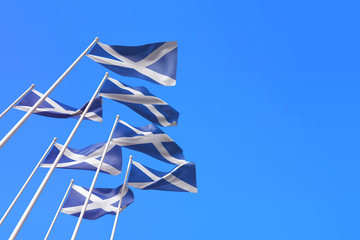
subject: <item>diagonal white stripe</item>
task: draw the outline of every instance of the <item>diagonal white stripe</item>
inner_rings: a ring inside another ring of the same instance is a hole
[[[142,189],[143,189],[154,183],[155,182],[128,182],[127,185],[135,188]]]
[[[158,111],[155,107],[155,106],[147,104],[144,104],[144,106],[148,108],[150,112],[151,111],[154,114],[159,122],[162,126],[175,126],[178,124],[174,121],[173,123],[168,122],[165,116]]]
[[[71,187],[85,198],[87,198],[88,193],[88,189],[87,191],[86,189],[82,187],[77,185],[74,185]],[[90,201],[96,202],[97,201],[102,201],[102,199],[96,195],[94,194],[93,193],[90,197]]]
[[[178,159],[170,155],[168,151],[166,149],[160,142],[155,142],[157,143],[153,143],[153,144],[164,158],[173,163],[177,165],[181,165],[185,163],[186,163],[186,161],[181,159]]]
[[[137,62],[136,63],[141,66],[149,66],[161,59],[162,57],[173,50],[177,48],[177,42],[175,41],[169,41],[171,42],[166,42],[159,47],[142,60]]]
[[[198,192],[197,188],[183,181],[175,176],[171,174],[164,176],[164,180],[165,180],[174,185],[189,192],[197,193]]]
[[[120,101],[137,104],[149,104],[164,105],[168,105],[160,99],[156,97],[150,96],[131,95],[127,94],[119,94],[103,93],[99,93],[99,95],[107,98]]]
[[[90,54],[87,54],[88,57],[97,62],[102,64],[111,65],[122,67],[128,68],[129,67],[122,62],[117,60],[116,60],[108,58],[98,56]]]
[[[132,161],[132,164],[136,166],[139,169],[145,174],[149,177],[154,181],[157,181],[161,179],[161,178],[157,176],[150,171],[145,167],[139,163],[135,161]]]
[[[61,110],[60,109],[66,110],[65,109],[53,100],[51,98],[47,97],[45,101],[56,109],[57,109]],[[43,95],[43,94],[34,89],[33,88],[32,92],[39,96],[40,99]]]

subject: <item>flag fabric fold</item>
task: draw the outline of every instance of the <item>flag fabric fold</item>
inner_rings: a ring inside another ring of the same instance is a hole
[[[153,124],[150,124],[143,127],[134,127],[130,125],[125,122],[120,120],[114,132],[112,143],[137,151],[144,153],[152,157],[167,163],[178,165],[182,165],[186,163],[185,158],[183,154],[183,150],[166,134],[159,128]]]
[[[108,69],[120,75],[125,76],[143,79],[154,83],[166,86],[174,86],[176,83],[177,55],[177,41],[171,41],[169,42],[162,42],[138,46],[126,46],[108,45],[98,42],[87,55],[88,57],[102,65]]]
[[[34,114],[55,118],[79,118],[85,109],[88,103],[79,109],[74,108],[56,101],[48,97],[39,105],[39,107],[35,110]],[[43,94],[35,90],[31,90],[14,108],[24,111],[28,111],[43,95]],[[85,118],[86,119],[99,122],[102,122],[102,98],[98,96],[94,100],[88,112],[86,113]]]
[[[197,193],[196,174],[195,167],[195,163],[191,162],[188,162],[182,165],[179,165],[169,172],[160,172],[140,164],[139,162],[132,161],[132,165],[127,185],[133,187],[145,190],[160,190],[167,191],[188,192]]]
[[[94,188],[90,197],[90,199],[84,214],[84,219],[94,220],[99,218],[107,214],[115,215],[116,214],[120,199],[122,184],[118,188]],[[86,199],[89,193],[89,189],[77,185],[73,185],[71,190],[61,210],[63,213],[79,217]],[[134,201],[134,194],[129,188],[125,186],[123,198],[120,211],[124,210],[128,206]]]
[[[150,93],[147,88],[143,87],[131,87],[114,79],[109,77],[105,83],[100,91],[99,95],[103,97],[111,99],[123,104],[130,108],[151,122],[158,125],[166,127],[169,126],[176,126],[178,121],[179,113],[165,102],[159,98]]]
[[[56,167],[59,168],[72,169],[87,170],[96,171],[100,162],[101,157],[104,151],[107,142],[102,142],[100,143],[94,144],[82,149],[67,148],[64,153],[62,157]],[[121,173],[122,163],[122,151],[121,147],[115,144],[110,143],[106,154],[100,171],[112,175],[117,175]],[[54,147],[53,147],[41,165],[41,167],[50,168],[57,157],[59,153],[64,146],[55,142]]]

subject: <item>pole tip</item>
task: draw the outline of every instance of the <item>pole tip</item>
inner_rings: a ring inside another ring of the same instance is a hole
[[[106,78],[109,74],[109,72],[106,72],[105,74]]]
[[[131,159],[129,160],[132,160],[133,156],[131,154],[129,158]]]
[[[95,37],[96,42],[99,41],[99,37]]]
[[[120,115],[117,115],[116,118],[119,119],[120,117]]]
[[[74,181],[74,179],[71,179],[71,183],[75,182]]]
[[[35,84],[33,84],[32,83],[31,88],[34,88],[35,86]]]
[[[53,141],[57,141],[57,137],[54,137]]]

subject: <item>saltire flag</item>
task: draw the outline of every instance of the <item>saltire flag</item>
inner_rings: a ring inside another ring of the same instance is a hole
[[[55,118],[79,118],[85,109],[88,103],[79,109],[74,108],[56,101],[48,97],[38,106],[39,107],[35,110],[34,114]],[[28,111],[43,95],[43,94],[35,90],[31,90],[14,108],[24,111]],[[98,95],[94,100],[90,108],[86,114],[84,118],[93,121],[102,122],[102,99]]]
[[[100,162],[100,160],[105,148],[106,142],[102,142],[100,143],[94,144],[82,149],[67,148],[64,153],[62,157],[56,167],[58,168],[73,169],[87,170],[96,171]],[[112,175],[117,175],[121,173],[122,165],[122,151],[121,147],[115,144],[111,143],[110,144],[106,154],[100,171]],[[61,144],[55,143],[53,147],[41,165],[41,167],[50,168],[57,157],[59,153],[63,147]]]
[[[160,190],[167,191],[188,192],[197,193],[196,174],[195,167],[195,163],[191,162],[188,162],[182,165],[176,167],[169,172],[160,172],[140,164],[139,162],[132,161],[132,165],[127,185],[137,188],[145,190]]]
[[[121,193],[122,185],[116,188],[94,188],[90,197],[84,216],[85,219],[94,220],[103,216],[107,214],[115,215],[118,207]],[[61,210],[63,213],[79,217],[86,199],[89,193],[89,189],[77,185],[73,185],[71,190]],[[128,206],[134,201],[134,194],[129,188],[125,186],[123,198],[120,211],[124,210]]]
[[[114,132],[112,142],[119,145],[133,150],[142,152],[150,156],[170,164],[181,165],[186,163],[185,158],[183,154],[183,150],[166,134],[159,128],[153,124],[149,124],[143,127],[134,127],[130,125],[125,122],[120,120]]]
[[[100,91],[99,95],[116,101],[125,105],[132,109],[140,115],[147,119],[153,123],[164,127],[171,126],[176,126],[178,121],[179,113],[165,102],[159,98],[150,93],[147,88],[143,87],[131,87],[114,79],[109,77],[105,83]]]
[[[174,86],[176,83],[177,55],[177,41],[171,41],[169,42],[162,42],[138,46],[126,46],[108,45],[98,42],[87,55],[88,57],[114,72],[123,76],[133,77],[143,79],[158,84],[166,86]]]

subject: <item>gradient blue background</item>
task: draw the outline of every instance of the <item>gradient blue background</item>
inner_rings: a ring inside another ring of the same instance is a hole
[[[134,190],[136,201],[120,215],[116,239],[240,239],[249,240],[360,239],[359,140],[360,126],[359,15],[357,1],[202,1],[9,1],[3,2],[0,10],[1,48],[0,67],[1,79],[0,110],[4,109],[34,82],[38,91],[44,92],[65,70],[97,35],[103,43],[118,45],[139,45],[155,42],[177,40],[179,49],[177,85],[173,87],[158,86],[145,81],[109,74],[114,78],[133,86],[145,86],[180,112],[179,127],[162,128],[183,148],[187,160],[196,162],[199,194]],[[4,212],[53,138],[57,136],[62,144],[77,121],[52,119],[33,115],[0,152],[0,214]],[[79,185],[90,186],[94,172],[68,170],[56,170],[19,234],[17,239],[43,239],[71,178]],[[106,69],[85,57],[50,96],[59,101],[77,108],[89,100]],[[104,98],[104,123],[83,122],[70,146],[78,149],[106,139],[117,113],[122,119],[136,126],[147,125],[147,121],[124,106]],[[46,172],[41,168],[0,229],[0,240],[8,238]],[[77,239],[109,239],[114,216],[109,215],[95,221],[83,220]],[[69,239],[78,218],[61,213],[49,239]],[[124,150],[124,167],[130,153],[136,160],[161,170],[171,169],[167,165],[136,152]],[[13,109],[0,122],[0,133],[3,137],[24,113]],[[123,174],[115,177],[101,174],[96,187],[117,187],[123,180]]]

